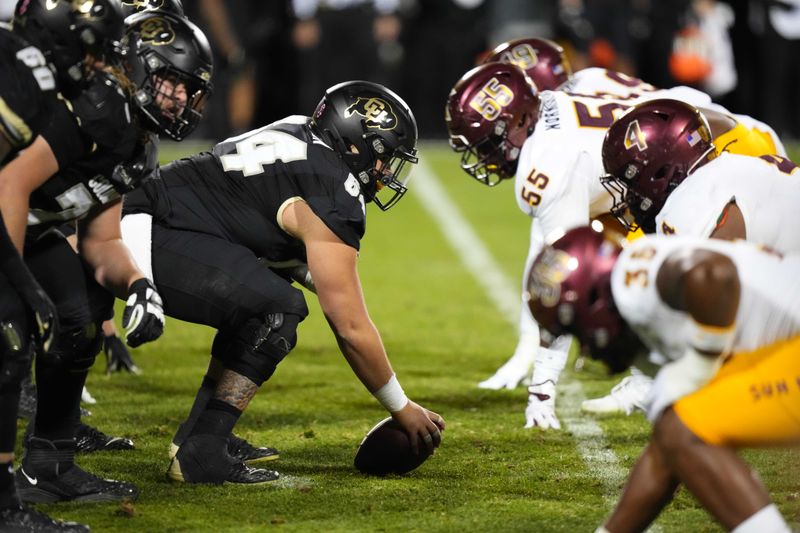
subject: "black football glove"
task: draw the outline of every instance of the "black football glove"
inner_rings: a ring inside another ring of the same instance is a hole
[[[130,288],[128,297],[122,319],[122,325],[126,331],[126,341],[129,346],[136,347],[144,343],[152,341],[161,336],[164,326],[164,317],[162,300],[152,282],[146,278],[141,278],[133,283]]]
[[[106,372],[109,376],[111,373],[124,371],[137,375],[141,374],[140,368],[136,365],[122,340],[116,335],[104,336],[103,349],[106,359]]]

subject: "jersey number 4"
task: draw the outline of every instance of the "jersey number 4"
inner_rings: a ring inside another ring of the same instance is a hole
[[[263,129],[236,142],[236,153],[221,156],[220,160],[225,171],[241,171],[245,177],[263,173],[265,165],[271,165],[278,161],[285,163],[307,159],[307,144],[293,136],[283,132]]]

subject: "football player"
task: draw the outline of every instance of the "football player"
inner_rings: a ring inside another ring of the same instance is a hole
[[[525,71],[539,90],[560,90],[578,95],[605,96],[620,99],[630,99],[658,91],[656,87],[623,73],[595,67],[583,69],[573,74],[568,60],[562,47],[547,39],[525,38],[503,43],[497,47],[484,59],[484,63],[499,61],[514,64]],[[775,154],[785,156],[786,152],[777,135],[769,126],[748,116],[731,114],[727,109],[712,102],[709,95],[688,87],[672,88],[672,96],[702,106],[708,119],[720,123],[717,145],[722,147],[735,142],[735,152],[751,155]],[[520,340],[512,358],[491,377],[478,385],[483,388],[514,388],[524,377],[528,376],[537,351],[532,344],[537,337],[530,332],[535,327],[523,304],[520,322]],[[582,409],[591,412],[613,412],[622,410],[630,414],[647,392],[650,379],[635,372],[626,378],[608,396],[584,402]]]
[[[757,475],[734,453],[739,448],[800,444],[800,358],[796,357],[800,346],[800,254],[783,256],[750,243],[677,236],[641,238],[625,247],[598,228],[582,227],[570,231],[542,251],[530,270],[528,297],[532,313],[539,323],[553,334],[571,333],[579,339],[584,350],[616,371],[626,369],[637,355],[651,353],[649,362],[660,365],[646,411],[654,426],[651,440],[634,467],[613,515],[597,532],[644,531],[668,503],[682,483],[726,529],[738,532],[790,531]]]
[[[297,343],[296,328],[309,312],[302,292],[290,284],[292,274],[314,289],[343,354],[362,383],[406,430],[413,446],[432,450],[440,443],[443,418],[408,399],[390,365],[382,341],[366,310],[357,271],[358,252],[365,229],[365,209],[368,202],[386,211],[404,196],[409,166],[416,163],[417,123],[401,97],[379,84],[353,80],[329,88],[311,117],[294,116],[219,143],[211,150],[163,167],[160,176],[126,198],[123,236],[164,297],[166,314],[186,321],[210,325],[218,330],[211,349],[212,360],[189,417],[173,440],[173,457],[167,474],[173,480],[195,483],[266,483],[279,478],[275,471],[249,467],[231,452],[231,431],[250,400]]]
[[[686,103],[667,99],[659,99],[637,105],[615,122],[609,130],[602,148],[603,163],[606,174],[601,180],[615,200],[611,211],[626,228],[640,227],[647,233],[723,238],[728,240],[742,239],[763,244],[784,252],[800,252],[800,235],[791,229],[793,212],[800,199],[800,189],[797,185],[798,168],[791,160],[775,155],[756,157],[720,152],[703,114],[696,108]]]
[[[446,110],[451,147],[462,154],[461,168],[484,185],[492,186],[515,176],[515,196],[520,209],[532,217],[531,242],[526,263],[526,271],[539,252],[545,237],[552,231],[586,224],[591,219],[607,215],[612,207],[612,196],[605,191],[599,178],[603,173],[601,154],[603,138],[616,117],[636,103],[660,97],[699,98],[701,105],[711,101],[702,93],[682,88],[654,91],[634,99],[578,95],[557,91],[538,92],[525,73],[512,64],[494,62],[479,66],[465,74],[450,93]],[[484,386],[515,386],[528,370],[532,353],[536,358],[526,417],[526,427],[561,428],[555,413],[555,387],[566,361],[570,338],[557,339],[548,347],[540,348],[539,328],[524,306],[520,321],[521,339],[515,354]],[[711,131],[714,138],[728,134],[733,124],[725,116],[712,111]],[[731,150],[741,145],[734,143],[719,148]]]
[[[120,236],[121,195],[142,183],[157,163],[154,138],[142,128],[148,125],[143,114],[131,113],[131,101],[140,102],[142,88],[113,69],[98,69],[98,65],[115,66],[111,49],[123,34],[122,16],[118,0],[93,0],[79,3],[36,0],[17,4],[13,29],[40,45],[57,70],[60,86],[68,94],[76,94],[27,149],[0,171],[0,205],[10,236],[19,250],[24,248],[26,263],[58,308],[61,328],[48,357],[37,357],[38,406],[34,431],[15,481],[23,501],[50,502],[65,500],[104,501],[135,498],[139,491],[133,484],[98,478],[74,464],[75,436],[82,387],[102,341],[101,322],[110,317],[113,300],[109,290],[127,300],[123,320],[129,345],[136,346],[160,337],[164,324],[159,295],[133,261]],[[190,23],[182,21],[149,26],[155,30],[140,39],[160,44]],[[78,219],[78,255],[74,252],[56,227]],[[166,113],[174,117],[176,130],[186,133],[194,120],[187,107],[185,114],[167,106]],[[204,74],[210,78],[210,65]],[[196,46],[186,53],[196,53]]]
[[[56,332],[57,316],[55,306],[25,265],[7,232],[5,224],[0,213],[0,326],[0,530],[86,531],[87,527],[77,524],[54,521],[47,516],[23,505],[15,488],[13,462],[21,382],[28,373],[34,352],[33,341],[38,344],[42,353],[47,351]],[[55,73],[48,66],[42,51],[12,33],[10,25],[0,24],[0,136],[0,168],[20,150],[30,145],[39,133],[56,106],[62,105],[57,101]]]

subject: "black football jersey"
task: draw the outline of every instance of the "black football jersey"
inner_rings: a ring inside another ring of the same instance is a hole
[[[6,138],[14,151],[19,150],[30,144],[39,133],[52,112],[52,107],[58,104],[55,76],[40,50],[12,32],[9,25],[0,23],[0,135]]]
[[[210,234],[247,247],[270,264],[277,265],[305,259],[303,243],[282,230],[278,221],[282,208],[295,199],[302,199],[341,240],[357,250],[365,230],[365,205],[358,182],[338,155],[310,130],[308,117],[293,116],[267,126],[221,142],[210,151],[174,162],[161,168],[159,179],[152,179],[143,188],[125,196],[124,213],[146,212],[167,227]]]
[[[140,160],[144,144],[155,143],[155,136],[148,137],[133,121],[127,98],[114,78],[105,73],[98,73],[85,91],[69,103],[69,112],[55,114],[42,133],[50,145],[59,163],[60,170],[31,194],[28,221],[28,231],[34,238],[51,227],[81,218],[94,208],[118,201],[125,189],[112,178],[119,165]]]

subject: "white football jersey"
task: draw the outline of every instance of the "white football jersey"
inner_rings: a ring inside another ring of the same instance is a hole
[[[659,89],[637,78],[619,72],[596,67],[590,67],[574,73],[572,79],[564,83],[558,90],[578,95],[603,96],[620,99],[631,99],[643,97],[654,98],[674,98],[698,107],[708,107],[714,105],[710,96],[706,93],[687,86],[678,86],[668,89]],[[723,109],[720,105],[716,107]]]
[[[655,87],[639,79],[620,72],[605,69],[597,67],[590,67],[578,71],[573,74],[572,78],[559,87],[559,90],[571,93],[586,95],[607,95],[617,97],[623,97],[638,96],[646,92],[656,91]]]
[[[800,253],[782,256],[744,241],[729,242],[720,240],[682,237],[648,236],[628,244],[622,252],[613,269],[611,279],[612,294],[619,312],[648,348],[662,355],[668,360],[676,360],[684,355],[690,338],[692,320],[687,313],[675,310],[664,303],[657,291],[656,280],[660,267],[667,258],[675,254],[684,254],[698,249],[718,252],[732,259],[737,268],[741,286],[741,296],[737,315],[733,352],[747,352],[800,334]]]
[[[746,230],[746,240],[765,245],[782,252],[800,252],[800,232],[797,228],[797,211],[800,204],[800,169],[789,160],[774,156],[753,157],[724,153],[690,174],[670,195],[656,218],[656,233],[684,236],[708,237],[713,232],[726,205],[733,200],[743,214]]]

